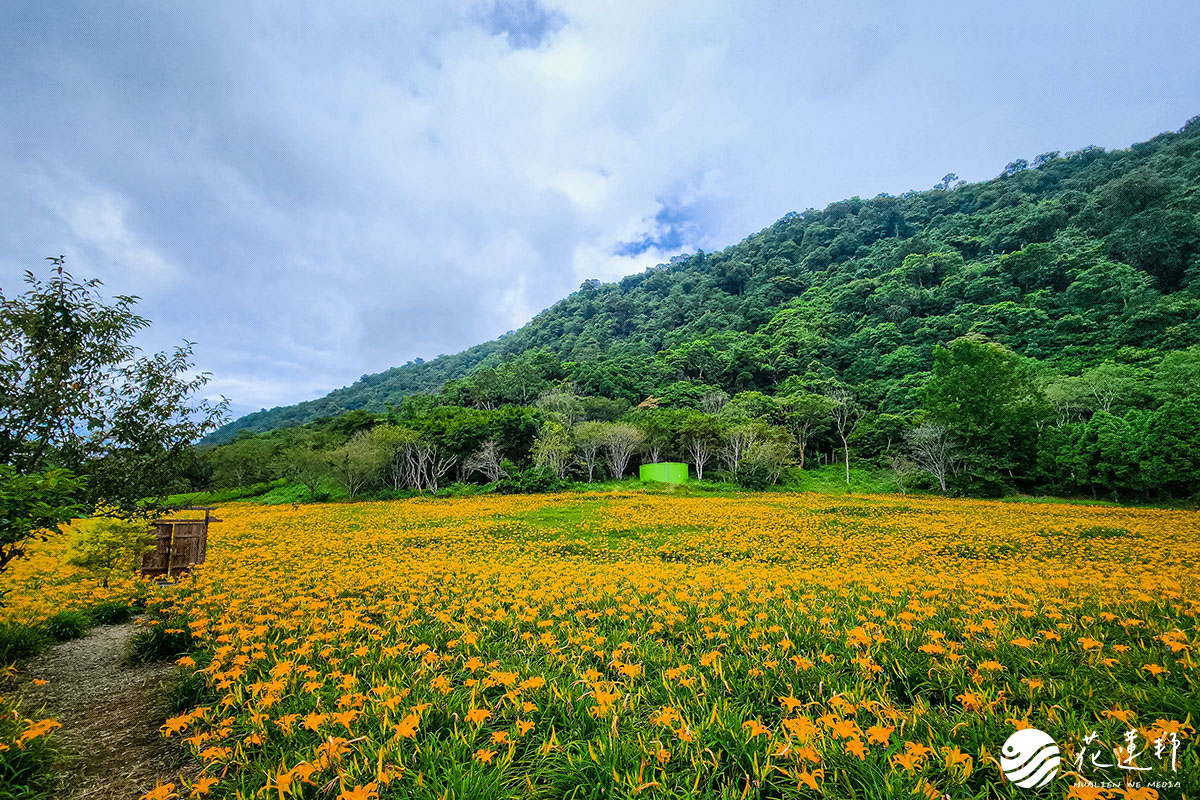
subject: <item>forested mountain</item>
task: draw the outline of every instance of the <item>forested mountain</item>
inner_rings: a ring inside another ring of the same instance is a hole
[[[1000,458],[1009,475],[1031,474],[1044,429],[1093,422],[1096,413],[1150,412],[1196,391],[1200,336],[1200,121],[1198,117],[1180,130],[1116,152],[1094,147],[1011,162],[996,179],[968,185],[949,174],[932,190],[841,201],[823,209],[788,214],[770,227],[718,253],[687,255],[610,285],[590,281],[513,333],[461,353],[368,376],[319,400],[249,415],[221,430],[214,441],[228,441],[239,431],[267,431],[359,409],[380,413],[413,393],[430,393],[436,405],[489,410],[505,406],[532,407],[541,393],[563,386],[590,404],[701,409],[719,394],[753,411],[755,392],[775,404],[791,396],[826,394],[835,383],[865,413],[853,434],[875,457],[890,449],[906,428],[936,413],[932,380],[939,345],[946,376],[956,369],[946,347],[959,340],[985,344],[1004,354],[995,381],[1019,372],[1030,431],[1021,434],[1025,455]],[[963,345],[956,359],[980,358]],[[942,404],[967,400],[944,395]],[[977,386],[982,397],[994,387]]]
[[[1091,148],[1012,162],[995,180],[974,184],[940,185],[934,190],[843,201],[819,211],[789,214],[770,227],[719,253],[690,255],[608,285],[590,281],[510,335],[454,355],[386,370],[316,400],[247,415],[225,427],[213,440],[228,440],[239,430],[266,431],[360,408],[379,411],[410,393],[434,391],[480,364],[493,367],[531,349],[544,348],[565,363],[564,370],[585,392],[640,401],[678,379],[719,386],[726,391],[770,390],[815,358],[864,389],[864,399],[896,412],[912,406],[911,391],[931,365],[933,345],[976,331],[1024,355],[1050,360],[1068,373],[1113,357],[1134,364],[1200,342],[1200,265],[1200,122],[1117,152]]]
[[[253,412],[225,425],[204,440],[210,445],[229,441],[241,431],[259,432],[300,425],[313,420],[337,416],[351,410],[364,409],[378,411],[410,394],[439,391],[447,380],[464,375],[491,354],[499,351],[500,341],[496,340],[471,347],[457,354],[440,356],[429,361],[418,360],[377,373],[363,376],[351,386],[338,389],[322,397],[288,406]]]

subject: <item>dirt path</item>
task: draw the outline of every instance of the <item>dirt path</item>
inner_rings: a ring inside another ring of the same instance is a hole
[[[66,752],[61,768],[64,784],[57,797],[81,800],[135,800],[159,781],[174,781],[186,759],[183,750],[163,739],[158,729],[166,714],[163,685],[177,667],[167,662],[128,666],[125,659],[137,626],[133,623],[96,627],[84,638],[58,644],[27,663],[22,671],[22,695],[27,708],[44,706],[64,726],[56,733]],[[33,679],[49,681],[46,686],[35,686]]]

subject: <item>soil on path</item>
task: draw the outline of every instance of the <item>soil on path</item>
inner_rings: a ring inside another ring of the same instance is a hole
[[[56,797],[85,800],[135,800],[159,782],[175,782],[187,759],[183,749],[165,740],[158,729],[167,713],[164,686],[177,668],[169,663],[129,664],[128,655],[137,626],[133,623],[96,627],[84,638],[57,644],[25,665],[21,676],[23,706],[37,708],[45,704],[47,713],[63,725],[55,734],[64,751],[60,768],[63,784]],[[44,687],[33,684],[34,678],[49,681]]]

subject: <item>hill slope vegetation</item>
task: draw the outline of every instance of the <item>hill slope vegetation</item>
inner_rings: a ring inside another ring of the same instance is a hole
[[[613,421],[640,404],[644,412],[691,412],[788,430],[792,464],[851,450],[879,462],[920,456],[920,437],[948,437],[952,474],[976,476],[971,485],[1044,487],[1059,491],[1194,492],[1187,480],[1169,487],[1169,473],[1197,458],[1195,443],[1170,420],[1192,420],[1200,360],[1200,127],[1195,119],[1184,128],[1116,152],[1093,147],[1011,162],[997,179],[968,185],[948,177],[933,190],[838,202],[823,209],[791,214],[721,253],[688,255],[609,285],[591,281],[511,334],[463,352],[369,376],[318,401],[248,415],[217,433],[214,442],[352,413],[411,426],[417,418],[458,408],[489,414],[526,409],[525,450],[512,443],[504,451],[514,463],[537,461],[532,441],[551,414],[568,435],[577,421]],[[1151,479],[1143,474],[1154,459],[1174,459],[1168,472]],[[564,394],[583,409],[561,417]],[[670,437],[680,458],[684,437],[677,425]],[[646,456],[663,457],[662,447],[644,446]]]

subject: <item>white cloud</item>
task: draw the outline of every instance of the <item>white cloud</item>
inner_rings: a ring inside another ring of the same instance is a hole
[[[948,2],[929,3],[923,15],[885,2],[839,5],[620,2],[397,4],[255,6],[233,3],[164,10],[128,0],[128,9],[62,4],[9,5],[0,9],[0,106],[0,164],[14,186],[0,201],[0,286],[48,254],[68,253],[80,274],[95,271],[111,289],[143,294],[159,348],[186,336],[240,410],[298,401],[412,358],[453,352],[515,327],[589,278],[614,279],[697,248],[719,250],[786,213],[850,196],[929,186],[950,169],[967,178],[989,177],[1013,157],[1089,144],[1121,145],[1183,123],[1200,100],[1200,58],[1183,33],[1200,13],[1183,6],[1080,15],[1030,3],[995,15]],[[1061,23],[1105,48],[1047,45],[1046,36]],[[1005,22],[1036,12],[1040,25],[1027,33]]]

